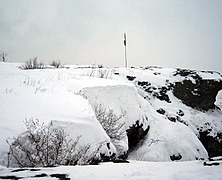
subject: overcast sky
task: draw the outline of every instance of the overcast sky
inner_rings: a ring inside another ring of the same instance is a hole
[[[59,60],[63,63],[68,64],[102,64],[105,66],[124,66],[124,57],[123,32],[127,33],[127,45],[129,66],[141,66],[154,65],[166,67],[176,67],[197,69],[204,70],[214,70],[222,72],[222,0],[0,0],[0,51],[4,51],[8,53],[8,60],[24,62],[30,58],[35,56],[47,63],[53,60]]]

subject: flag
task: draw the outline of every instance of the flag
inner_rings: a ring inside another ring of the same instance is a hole
[[[124,32],[124,46],[126,46],[126,34]]]

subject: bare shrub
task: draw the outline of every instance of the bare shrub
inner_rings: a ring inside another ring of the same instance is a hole
[[[28,129],[17,137],[12,139],[12,143],[10,143],[8,139],[7,142],[9,145],[8,162],[8,166],[23,167],[47,167],[61,165],[89,164],[95,157],[99,150],[100,146],[92,152],[89,151],[90,145],[82,147],[78,144],[81,137],[82,136],[78,136],[75,140],[67,138],[68,136],[63,129],[59,128],[55,128],[52,123],[48,125],[41,124],[38,119],[35,120],[31,119],[25,121],[26,129]]]
[[[0,58],[2,62],[6,62],[6,58],[8,54],[7,53],[2,51],[0,54]]]
[[[93,69],[87,73],[87,76],[100,78],[111,79],[113,78],[113,74],[111,70],[107,68],[106,69],[104,68],[96,68],[98,69]]]
[[[122,147],[119,144],[120,141],[126,136],[125,125],[120,119],[124,116],[125,113],[122,113],[122,115],[118,116],[114,114],[113,110],[104,108],[102,105],[103,104],[95,104],[93,107],[97,120],[98,120],[107,134],[118,150],[120,152],[122,151]]]
[[[24,65],[19,66],[19,68],[24,70],[31,69],[44,69],[45,67],[43,62],[38,62],[38,58],[36,57],[35,57],[31,59],[30,57],[29,61],[26,61]]]
[[[62,67],[62,63],[61,65],[60,61],[53,61],[49,64],[55,68],[61,68]]]

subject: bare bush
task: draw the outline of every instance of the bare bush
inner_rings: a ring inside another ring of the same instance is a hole
[[[60,61],[53,61],[49,64],[55,68],[61,68],[62,67],[62,63],[61,65]]]
[[[19,68],[24,70],[31,69],[44,69],[45,67],[43,62],[38,62],[38,58],[36,57],[35,57],[31,59],[30,57],[29,61],[26,61],[24,65],[19,66]]]
[[[2,62],[6,62],[6,58],[8,54],[5,52],[1,52],[0,54],[0,58]]]
[[[8,139],[7,142],[9,145],[8,162],[8,166],[23,167],[47,167],[61,165],[89,164],[95,157],[99,150],[100,146],[95,150],[89,153],[90,145],[84,146],[83,147],[79,145],[79,141],[82,136],[78,136],[75,140],[67,138],[68,136],[63,129],[55,128],[51,122],[48,126],[41,124],[38,119],[35,120],[31,119],[25,121],[26,128],[27,130],[16,138],[13,138],[11,144]]]
[[[113,110],[104,108],[102,105],[103,104],[97,104],[93,106],[94,111],[97,119],[100,123],[105,131],[119,151],[121,152],[122,147],[120,145],[119,147],[119,142],[126,136],[125,125],[120,119],[124,116],[125,113],[122,113],[122,115],[118,116],[114,114]]]
[[[113,74],[111,70],[107,68],[106,69],[102,68],[96,68],[98,69],[93,69],[87,73],[87,76],[100,78],[111,79],[113,78]]]

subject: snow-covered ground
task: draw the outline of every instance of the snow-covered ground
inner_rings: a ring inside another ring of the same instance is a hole
[[[211,136],[213,136],[222,130],[222,115],[221,111],[210,112],[203,112],[195,110],[185,105],[170,92],[166,92],[172,101],[170,104],[149,96],[148,100],[143,98],[146,94],[133,83],[127,80],[126,76],[134,76],[140,81],[149,81],[153,86],[158,87],[164,86],[168,82],[174,82],[184,80],[181,76],[172,76],[176,69],[153,68],[147,70],[133,69],[125,69],[117,68],[109,70],[106,78],[98,78],[100,72],[94,69],[75,66],[69,66],[69,68],[57,69],[25,70],[18,69],[19,63],[0,63],[0,164],[4,166],[0,166],[0,176],[3,175],[11,174],[10,169],[5,168],[7,161],[8,144],[6,143],[6,139],[16,136],[25,130],[24,120],[33,118],[45,123],[53,122],[55,126],[62,127],[69,135],[69,137],[74,139],[81,134],[80,144],[85,145],[90,144],[92,148],[98,147],[102,141],[105,145],[101,148],[101,152],[105,154],[117,153],[117,148],[115,143],[113,143],[100,124],[93,110],[93,106],[97,104],[101,104],[105,107],[112,110],[118,116],[123,115],[120,121],[124,123],[124,128],[127,129],[133,125],[137,121],[143,125],[144,130],[149,126],[150,130],[142,143],[134,151],[129,154],[130,164],[123,164],[105,163],[98,166],[85,166],[48,168],[40,170],[43,173],[66,173],[71,177],[75,179],[222,179],[222,165],[209,167],[203,165],[203,161],[186,161],[209,157],[207,151],[198,139],[198,128],[208,128],[205,124],[209,122],[212,126]],[[183,109],[184,114],[181,118],[181,122],[172,122],[156,111],[161,108],[165,109],[167,116],[177,117],[179,111]],[[210,75],[203,72],[199,72],[204,79],[221,79],[220,75],[216,73]],[[119,143],[123,151],[128,151],[128,145],[126,133]],[[16,174],[29,178],[34,175],[41,173],[39,172],[22,171]],[[159,162],[162,161],[171,161],[169,157],[175,155],[181,155],[182,162]],[[220,92],[217,97],[216,105],[222,108],[222,93]],[[143,161],[160,161],[158,162],[141,162]],[[105,146],[109,143],[110,147]]]
[[[16,172],[11,172],[16,169],[8,169],[4,167],[0,166],[0,176],[12,176],[23,177],[23,179],[36,179],[40,180],[49,179],[57,179],[50,177],[56,174],[61,174],[66,175],[67,178],[82,180],[91,180],[95,179],[100,180],[136,180],[186,180],[221,180],[222,176],[222,164],[215,166],[204,166],[202,161],[171,162],[150,162],[134,161],[130,161],[130,163],[103,163],[99,165],[83,166],[62,166],[54,168],[42,168],[38,171],[33,171],[27,170]],[[47,176],[41,178],[33,177],[41,174]],[[222,163],[221,160],[217,162]]]

